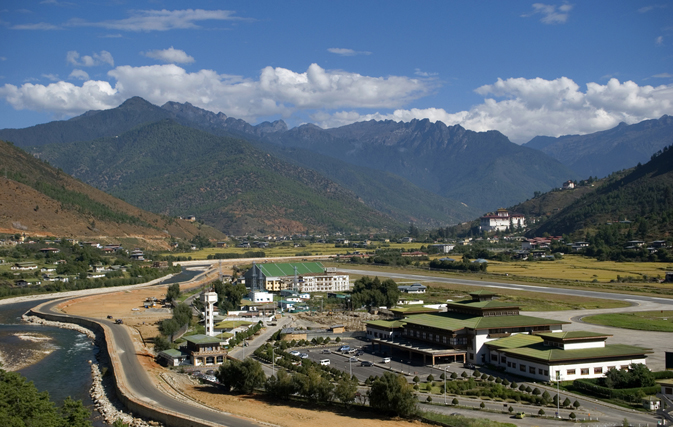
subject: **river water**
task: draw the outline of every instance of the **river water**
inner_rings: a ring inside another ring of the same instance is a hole
[[[24,367],[16,371],[34,383],[39,391],[48,391],[52,400],[59,406],[69,396],[76,400],[80,400],[92,413],[92,421],[95,427],[107,426],[93,409],[93,403],[88,392],[92,383],[89,361],[95,361],[99,350],[87,336],[72,330],[46,326],[28,324],[21,320],[21,315],[46,300],[0,305],[0,352],[5,360],[6,368],[12,365],[20,365],[37,352],[50,351],[52,352],[36,363]],[[181,273],[162,283],[172,283],[189,280],[202,272],[183,270]]]

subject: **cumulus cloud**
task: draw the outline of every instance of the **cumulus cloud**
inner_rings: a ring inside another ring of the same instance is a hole
[[[196,29],[201,28],[196,22],[211,20],[224,21],[236,21],[245,20],[245,18],[237,17],[234,11],[224,10],[208,10],[198,9],[176,10],[167,10],[138,10],[132,11],[129,18],[118,20],[111,20],[96,22],[90,22],[79,19],[72,19],[67,24],[71,26],[83,26],[98,27],[115,30],[139,32],[143,31],[147,32],[152,31],[164,31],[178,29]]]
[[[99,53],[94,53],[93,56],[85,55],[80,57],[80,54],[76,51],[71,51],[67,52],[66,57],[66,61],[70,64],[75,66],[79,66],[88,67],[100,65],[103,63],[107,63],[111,66],[114,66],[114,60],[111,54],[107,51],[104,50]]]
[[[342,48],[329,48],[328,51],[335,54],[343,56],[369,55],[371,54],[371,52],[365,51],[356,51],[352,49]]]
[[[522,17],[529,17],[537,15],[542,15],[540,21],[546,24],[562,24],[566,22],[573,7],[573,5],[566,3],[559,6],[539,3],[535,3],[532,5],[533,11],[527,14],[522,15]]]
[[[183,50],[175,49],[172,45],[170,48],[162,50],[153,50],[146,52],[142,52],[143,55],[151,58],[160,60],[164,62],[171,63],[194,63],[194,58],[186,54]]]
[[[315,64],[310,65],[306,72],[300,73],[284,68],[265,67],[257,80],[216,73],[212,70],[202,70],[191,73],[174,64],[138,67],[119,66],[107,73],[116,82],[114,87],[105,81],[85,81],[81,87],[65,82],[46,86],[27,84],[18,87],[7,84],[0,88],[0,93],[14,108],[47,111],[62,115],[77,114],[93,108],[112,108],[131,96],[140,96],[158,105],[170,101],[189,102],[199,107],[213,111],[221,111],[228,115],[253,122],[259,117],[278,115],[288,117],[297,111],[315,109],[356,108],[397,108],[426,95],[434,89],[433,83],[401,76],[373,77],[338,70],[334,71],[326,70]]]
[[[467,111],[450,113],[440,108],[397,110],[391,113],[378,113],[361,115],[354,111],[340,112],[327,116],[313,118],[323,127],[334,127],[365,120],[382,120],[407,121],[426,118],[432,121],[441,121],[448,125],[460,125],[473,131],[499,130],[515,142],[523,143],[538,135],[558,136],[568,134],[585,134],[612,128],[621,122],[634,123],[647,119],[658,118],[665,114],[673,114],[673,85],[651,86],[640,86],[631,81],[622,83],[613,78],[607,84],[587,83],[584,93],[572,79],[563,77],[554,80],[514,78],[505,80],[499,79],[494,84],[481,86],[476,92],[486,97],[484,102]]]
[[[89,74],[84,71],[79,69],[75,69],[69,74],[69,79],[89,80]]]

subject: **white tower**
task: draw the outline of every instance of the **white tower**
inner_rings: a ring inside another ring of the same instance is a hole
[[[205,327],[207,336],[215,336],[214,327],[214,305],[218,299],[217,293],[213,292],[205,292],[201,295],[201,299],[205,306]]]

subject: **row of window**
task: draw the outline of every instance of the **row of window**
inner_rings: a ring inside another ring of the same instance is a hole
[[[618,367],[616,366],[609,366],[608,365],[607,370],[615,369],[628,370],[628,365]],[[593,369],[593,373],[596,374],[602,374],[604,371],[602,367],[594,367]],[[583,375],[589,375],[590,373],[590,368],[580,368],[580,374]],[[567,369],[566,372],[567,375],[576,375],[576,369]]]

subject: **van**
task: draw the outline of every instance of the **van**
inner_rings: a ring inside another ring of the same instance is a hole
[[[320,365],[326,366],[324,365],[330,365],[330,359],[324,359],[320,360]]]

